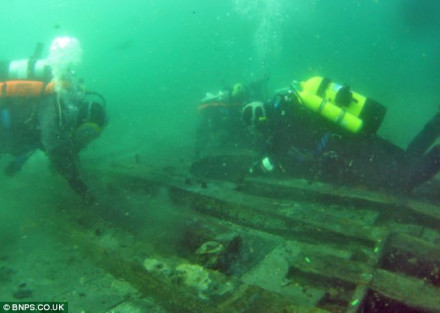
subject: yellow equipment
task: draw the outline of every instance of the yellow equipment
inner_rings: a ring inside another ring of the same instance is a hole
[[[351,91],[349,87],[344,85],[344,86],[331,81],[330,79],[317,76],[300,83],[301,89],[306,92],[310,93],[319,97],[328,102],[330,102],[344,110],[346,112],[362,120],[363,122],[363,131],[367,133],[375,133],[380,126],[386,113],[386,107],[381,104],[358,93]]]
[[[329,120],[354,133],[358,133],[362,129],[363,125],[363,121],[359,118],[341,108],[334,104],[318,96],[304,90],[298,93],[301,101],[303,105],[304,105],[313,111],[320,113],[324,117]]]

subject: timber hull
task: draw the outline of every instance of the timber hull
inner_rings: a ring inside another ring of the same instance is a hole
[[[141,297],[150,299],[164,312],[342,312],[346,313],[377,312],[440,312],[440,206],[431,202],[346,187],[335,187],[327,184],[296,179],[280,179],[244,176],[245,164],[227,156],[220,156],[215,162],[212,158],[193,163],[191,172],[170,167],[157,170],[134,161],[115,164],[105,171],[91,169],[93,179],[101,181],[95,187],[108,197],[96,209],[81,212],[81,220],[93,221],[93,229],[86,225],[73,225],[65,239],[78,245],[93,262],[115,277],[126,281],[140,293]],[[165,201],[171,209],[170,221],[157,236],[145,235],[141,230],[146,227],[155,227],[139,216],[144,204],[152,199],[159,199],[157,205]],[[102,232],[111,232],[119,243],[109,247],[104,246],[93,231],[98,224]],[[173,226],[171,220],[181,222]]]

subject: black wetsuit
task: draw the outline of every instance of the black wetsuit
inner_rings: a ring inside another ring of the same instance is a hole
[[[262,156],[269,156],[275,165],[276,172],[296,177],[301,177],[312,180],[321,180],[336,184],[369,187],[373,189],[381,189],[394,190],[403,192],[410,191],[435,175],[440,169],[440,146],[433,147],[426,155],[425,152],[440,133],[440,114],[436,115],[410,145],[407,151],[372,133],[367,134],[363,133],[353,134],[302,105],[294,99],[290,102],[275,100],[265,104],[267,120],[260,128],[262,135]]]

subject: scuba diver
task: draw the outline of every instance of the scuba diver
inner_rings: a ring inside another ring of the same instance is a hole
[[[252,100],[265,98],[267,94],[267,87],[268,77],[248,84],[237,83],[216,93],[206,93],[206,95],[200,102],[198,109],[200,116],[200,120],[196,132],[196,157],[199,157],[202,152],[217,148],[235,148],[245,146],[248,141],[248,134],[243,126],[241,119],[241,111],[245,104]]]
[[[411,191],[434,176],[440,169],[440,146],[428,149],[440,133],[440,113],[435,116],[405,150],[380,137],[376,133],[384,118],[386,111],[384,106],[351,90],[348,86],[340,85],[322,77],[314,77],[304,82],[294,82],[289,88],[278,91],[272,101],[264,102],[252,102],[246,105],[242,112],[243,121],[257,134],[260,152],[260,156],[249,170],[251,174],[264,174],[282,175],[329,182],[338,185],[358,185],[376,189],[390,190],[403,193]]]
[[[107,122],[105,107],[105,100],[100,94],[85,91],[82,82],[76,78],[72,68],[79,61],[81,50],[77,39],[68,37],[58,37],[52,43],[48,59],[39,59],[42,46],[38,45],[35,53],[30,59],[6,62],[0,64],[1,89],[0,102],[0,153],[12,155],[14,158],[5,169],[5,175],[12,176],[19,172],[25,163],[37,149],[44,151],[48,157],[53,168],[65,178],[73,190],[86,200],[90,202],[94,200],[92,193],[82,179],[79,170],[79,152],[87,146],[90,142],[99,137]]]

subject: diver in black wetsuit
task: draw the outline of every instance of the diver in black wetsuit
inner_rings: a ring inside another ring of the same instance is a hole
[[[440,146],[436,146],[425,153],[440,133],[440,112],[425,126],[423,131],[412,141],[407,150],[402,149],[372,132],[361,131],[357,133],[352,132],[312,110],[304,104],[304,99],[297,93],[293,93],[288,96],[278,95],[271,101],[265,103],[255,102],[248,104],[243,110],[242,114],[244,122],[258,132],[261,156],[250,169],[251,174],[262,173],[306,178],[310,180],[320,180],[339,185],[364,186],[374,189],[385,189],[403,193],[410,191],[432,178],[440,169]]]

